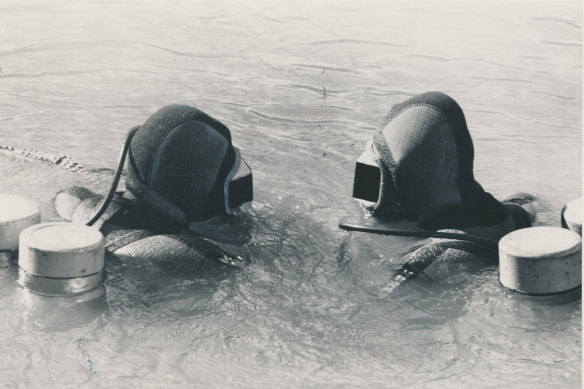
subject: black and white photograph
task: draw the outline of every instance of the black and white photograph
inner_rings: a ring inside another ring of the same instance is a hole
[[[582,120],[583,2],[575,0],[0,0],[0,389],[155,388],[217,388],[582,389]]]

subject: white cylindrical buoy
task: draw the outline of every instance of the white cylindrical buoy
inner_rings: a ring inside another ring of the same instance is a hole
[[[503,237],[499,243],[499,263],[500,281],[503,286],[521,293],[533,295],[546,295],[564,292],[575,289],[581,285],[581,269],[582,255],[581,250],[582,244],[580,236],[574,232],[566,229],[540,226],[527,228],[514,231]]]
[[[566,204],[562,211],[562,225],[564,222],[566,227],[582,236],[582,217],[584,210],[584,201],[581,197]]]
[[[40,207],[33,201],[21,196],[5,194],[0,194],[0,251],[14,251],[18,249],[20,233],[26,228],[32,225],[40,223]]]
[[[36,293],[47,295],[67,295],[85,292],[99,286],[103,280],[104,255],[105,251],[103,235],[97,229],[78,224],[60,223],[45,223],[32,226],[22,231],[20,236],[19,259],[19,285],[23,286]]]

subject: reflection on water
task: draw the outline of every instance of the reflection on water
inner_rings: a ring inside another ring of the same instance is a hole
[[[49,332],[64,331],[88,325],[94,320],[99,318],[106,311],[107,305],[106,292],[104,286],[94,290],[78,295],[67,297],[49,297],[36,294],[24,289],[18,291],[18,298],[15,302],[23,307],[22,317],[24,321],[24,325],[33,327],[36,330]]]
[[[173,103],[191,104],[227,124],[254,173],[255,202],[239,211],[238,221],[246,231],[246,244],[225,246],[247,261],[241,269],[195,257],[192,262],[107,258],[105,294],[85,303],[34,296],[16,286],[16,265],[0,266],[0,342],[7,357],[0,365],[0,376],[7,387],[64,387],[88,384],[100,387],[152,387],[197,385],[203,387],[275,387],[333,386],[350,387],[550,387],[581,387],[581,300],[577,292],[568,298],[535,298],[507,292],[499,285],[496,267],[477,262],[436,264],[420,277],[389,292],[388,281],[401,264],[402,255],[419,240],[345,233],[336,227],[341,218],[361,215],[351,198],[354,162],[391,105],[424,91],[440,90],[454,97],[464,110],[475,145],[475,176],[498,199],[522,190],[540,197],[539,223],[558,225],[561,206],[581,194],[581,5],[576,2],[324,2],[102,2],[10,1],[0,3],[0,91],[0,144],[70,156],[89,171],[78,175],[48,163],[0,155],[0,192],[23,194],[40,202],[44,221],[57,220],[51,201],[58,189],[78,184],[102,193],[106,189],[119,151],[129,128],[141,123],[161,106]],[[101,375],[93,375],[78,340]]]

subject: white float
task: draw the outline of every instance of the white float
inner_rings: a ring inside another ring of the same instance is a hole
[[[5,194],[0,194],[0,251],[17,251],[19,244],[19,235],[24,229],[32,225],[40,223],[40,209],[37,203],[27,198],[15,195]]]
[[[576,233],[567,229],[540,226],[527,228],[514,231],[503,237],[499,243],[499,263],[500,281],[503,286],[518,292],[533,295],[545,295],[565,292],[581,286],[581,278],[582,246],[581,237]]]
[[[19,275],[18,284],[36,293],[46,295],[69,295],[85,292],[93,289],[101,284],[103,280],[104,256],[105,252],[103,235],[96,229],[84,225],[69,223],[44,223],[29,227],[20,234],[19,261]]]

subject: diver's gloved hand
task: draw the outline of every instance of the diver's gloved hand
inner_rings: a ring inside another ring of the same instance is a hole
[[[504,199],[502,203],[506,206],[508,210],[517,221],[517,224],[527,224],[526,218],[528,218],[530,223],[534,223],[536,219],[537,215],[536,202],[537,201],[536,197],[526,193],[520,192]],[[512,211],[520,208],[519,215],[518,211]]]
[[[73,186],[62,190],[58,192],[54,200],[54,206],[59,216],[66,220],[78,223],[84,224],[93,216],[103,200],[103,196],[96,193],[86,188],[77,186]],[[110,206],[95,226],[99,227],[104,221],[108,219],[120,209],[127,200],[116,194]]]
[[[497,241],[507,234],[513,231],[524,228],[531,227],[536,219],[536,198],[526,193],[518,193],[509,197],[502,201],[502,205],[504,206],[508,213],[507,217],[499,223],[491,225],[466,227],[458,230],[462,232],[491,239]]]
[[[81,215],[92,211],[102,197],[97,195],[96,193],[86,188],[77,186],[73,186],[62,190],[58,192],[54,200],[54,206],[59,216],[68,221],[83,222],[81,219]]]

